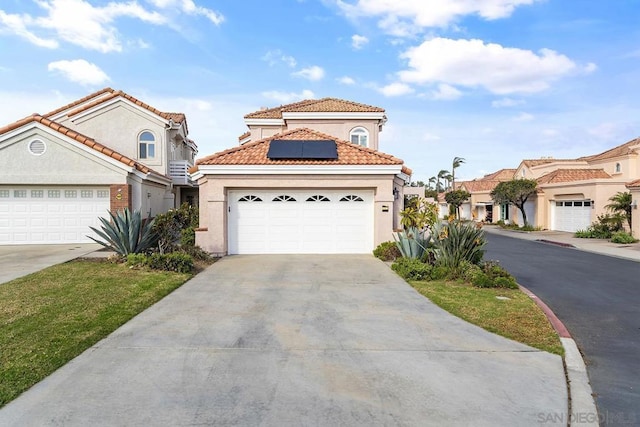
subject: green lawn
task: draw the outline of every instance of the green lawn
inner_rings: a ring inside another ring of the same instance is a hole
[[[0,285],[0,407],[4,405],[97,342],[139,313],[168,294],[189,279],[192,275],[160,271],[147,271],[131,269],[124,265],[103,261],[77,260],[51,267],[34,274]]]
[[[416,290],[447,311],[469,322],[479,326],[489,331],[536,348],[563,356],[564,351],[558,336],[539,307],[526,295],[517,289],[477,288],[469,284],[439,281],[413,281],[409,282]],[[505,297],[509,299],[500,299],[495,297]]]

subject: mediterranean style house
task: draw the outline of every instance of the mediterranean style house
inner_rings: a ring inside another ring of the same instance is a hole
[[[39,244],[91,242],[89,226],[99,226],[99,217],[108,217],[108,212],[128,207],[142,212],[144,217],[155,216],[184,202],[197,203],[198,194],[196,185],[189,177],[188,170],[194,163],[197,147],[189,138],[185,114],[162,112],[121,91],[106,88],[43,115],[35,114],[0,128],[0,216],[0,244]]]
[[[633,203],[633,231],[636,236],[640,235],[640,223],[637,206],[640,195],[640,137],[599,154],[564,160],[549,158],[522,161],[516,170],[506,169],[476,180],[461,182],[460,187],[472,194],[467,210],[472,213],[465,217],[471,219],[496,221],[501,220],[523,224],[520,211],[512,206],[494,206],[489,194],[500,181],[522,178],[537,180],[539,191],[524,205],[529,224],[544,229],[573,232],[586,228],[602,214],[608,213],[606,206],[610,198],[618,192],[631,191]],[[493,213],[487,218],[489,210]],[[494,179],[497,173],[500,179]]]
[[[245,116],[245,123],[250,130],[239,138],[240,146],[199,159],[191,172],[200,189],[200,228],[196,230],[196,243],[204,249],[218,255],[268,253],[369,253],[380,243],[392,239],[392,233],[399,225],[399,213],[402,207],[404,186],[410,179],[411,172],[400,159],[378,151],[379,133],[386,121],[385,111],[380,108],[334,98],[326,98],[318,100],[309,100],[254,112]]]

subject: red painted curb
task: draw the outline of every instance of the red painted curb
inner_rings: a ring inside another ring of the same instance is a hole
[[[530,297],[542,310],[553,327],[561,338],[572,338],[569,332],[562,322],[561,322],[550,308],[532,292],[523,286],[522,285],[518,285],[522,291]]]

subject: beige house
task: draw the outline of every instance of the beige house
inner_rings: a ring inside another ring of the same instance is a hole
[[[463,181],[456,185],[459,189],[463,189],[471,194],[470,200],[461,206],[461,219],[489,222],[496,222],[499,220],[508,220],[509,210],[505,205],[495,205],[489,193],[501,182],[513,179],[516,169],[502,169],[498,171],[470,181]]]
[[[399,225],[399,215],[403,202],[403,188],[412,173],[401,160],[376,150],[379,130],[386,120],[383,109],[335,99],[302,102],[258,112],[245,116],[251,133],[242,137],[240,146],[198,160],[191,173],[200,188],[200,228],[196,232],[196,243],[208,251],[220,255],[258,253],[369,253],[380,243],[392,239],[392,233]],[[307,112],[292,122],[291,117],[301,105]],[[333,130],[338,136],[323,132],[317,128]],[[301,127],[305,123],[315,128]]]
[[[178,205],[183,201],[197,202],[197,189],[188,174],[188,168],[192,166],[197,149],[195,143],[189,139],[185,114],[161,112],[125,93],[107,88],[44,115],[32,115],[0,129],[0,167],[3,172],[0,176],[0,244],[40,244],[89,242],[90,226],[98,226],[100,217],[108,217],[108,212],[127,207],[142,211],[144,216],[154,216]]]
[[[632,197],[632,220],[633,234],[636,238],[640,237],[640,209],[637,207],[640,203],[640,179],[633,181],[626,186],[631,193]]]
[[[273,108],[264,108],[258,111],[245,115],[244,119],[249,131],[239,137],[240,144],[262,139],[297,128],[308,128],[349,141],[354,144],[373,149],[378,151],[379,139],[379,134],[387,120],[384,109],[372,106],[334,98],[324,98],[316,100],[306,100]]]
[[[525,203],[528,224],[545,229],[573,232],[581,229],[585,229],[601,215],[609,212],[606,208],[610,198],[618,192],[630,191],[637,195],[638,179],[640,175],[640,139],[635,139],[601,153],[576,159],[562,159],[544,158],[532,160],[523,160],[510,178],[536,179],[538,186],[538,192]],[[466,181],[463,185],[472,195],[472,206],[479,200],[487,201],[488,195],[493,188],[488,184],[479,184],[478,188]],[[517,208],[511,205],[508,209],[501,207],[500,216],[493,215],[494,222],[499,219],[524,225],[521,214]],[[633,230],[636,234],[640,232],[637,228],[639,224],[635,221]]]

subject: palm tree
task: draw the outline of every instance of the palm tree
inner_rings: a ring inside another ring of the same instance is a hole
[[[448,173],[448,174],[444,176],[444,178],[446,182],[446,187],[450,190],[454,189],[452,186],[453,175],[450,173]]]
[[[464,162],[465,164],[465,159],[460,157],[454,157],[452,164],[452,187],[455,191],[455,172],[456,168],[460,167]]]
[[[431,190],[432,188],[432,184],[435,184],[436,182],[436,178],[437,177],[433,176],[429,178],[428,183],[428,189]]]
[[[604,207],[615,213],[619,214],[626,219],[630,230],[632,229],[632,197],[631,192],[618,192],[608,200],[612,202]]]
[[[440,180],[445,179],[447,179],[445,177],[450,173],[446,170],[440,170],[437,176],[437,188],[436,188],[438,192],[442,192],[443,189],[442,188],[440,185]]]

